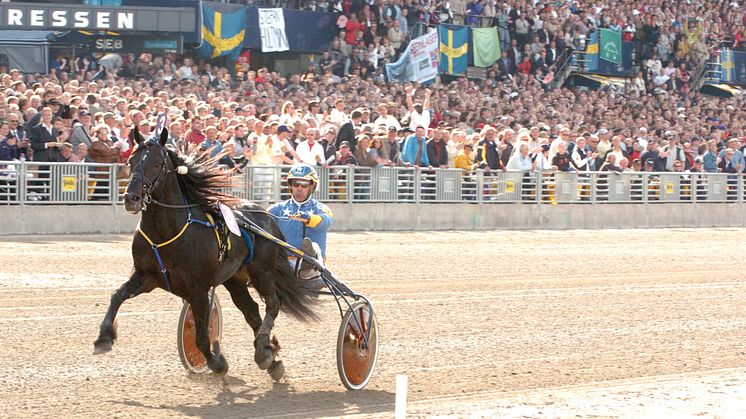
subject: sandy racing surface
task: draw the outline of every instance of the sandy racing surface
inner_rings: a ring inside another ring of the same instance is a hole
[[[337,377],[335,347],[340,318],[335,304],[326,297],[318,307],[321,321],[303,325],[281,314],[276,327],[287,372],[282,382],[276,384],[253,364],[252,333],[224,289],[219,290],[224,316],[223,348],[231,369],[226,376],[187,374],[179,362],[176,344],[176,325],[182,301],[159,290],[124,303],[119,318],[119,339],[110,354],[92,356],[93,343],[111,291],[126,279],[131,266],[130,236],[48,236],[0,237],[0,327],[4,352],[0,376],[0,417],[307,417],[355,415],[393,417],[396,373],[408,373],[410,416],[492,417],[647,416],[739,416],[746,408],[746,278],[743,266],[745,229],[673,230],[358,233],[330,234],[330,266],[351,288],[373,299],[379,320],[380,353],[375,376],[365,391],[347,392]]]

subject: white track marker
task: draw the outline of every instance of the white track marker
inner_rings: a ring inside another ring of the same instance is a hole
[[[397,374],[396,379],[395,413],[395,419],[404,419],[406,416],[407,394],[408,390],[408,376],[405,374]]]

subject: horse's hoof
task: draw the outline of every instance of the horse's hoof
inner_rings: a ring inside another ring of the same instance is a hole
[[[268,369],[268,372],[274,381],[278,381],[284,376],[285,370],[284,366],[282,361],[273,361]]]
[[[262,350],[257,350],[255,354],[255,361],[260,370],[267,370],[271,365],[273,361],[272,352],[267,349]]]
[[[94,343],[94,348],[93,355],[106,353],[112,350],[113,345],[113,341],[111,339],[99,338]]]
[[[227,373],[229,368],[228,364],[223,355],[219,355],[216,360],[213,364],[208,366],[214,373],[223,375]]]
[[[271,364],[274,359],[274,355],[272,350],[270,346],[270,340],[268,336],[264,334],[259,334],[255,339],[254,343],[255,349],[255,353],[254,360],[257,365],[261,370],[265,370],[269,368]]]

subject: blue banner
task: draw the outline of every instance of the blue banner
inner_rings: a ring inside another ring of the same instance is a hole
[[[440,48],[440,60],[439,69],[441,73],[456,75],[465,75],[468,66],[469,58],[468,54],[469,28],[465,27],[441,24],[438,29]]]
[[[739,84],[746,84],[746,52],[734,52],[735,76],[735,82]]]
[[[234,60],[240,54],[242,45],[245,37],[245,30],[246,8],[241,8],[233,13],[223,13],[212,10],[208,5],[204,4],[202,6],[203,19],[202,24],[202,43],[197,50],[198,54],[206,58],[215,58],[223,56],[227,56]]]
[[[397,82],[401,83],[411,81],[414,75],[414,67],[412,63],[409,49],[407,49],[396,62],[387,64],[385,66],[387,80],[391,82]]]

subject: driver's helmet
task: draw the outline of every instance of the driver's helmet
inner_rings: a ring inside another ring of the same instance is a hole
[[[288,187],[290,187],[291,181],[297,179],[303,180],[307,180],[313,183],[312,193],[318,183],[318,175],[316,171],[312,166],[305,164],[297,164],[292,166],[287,176],[287,181]]]

